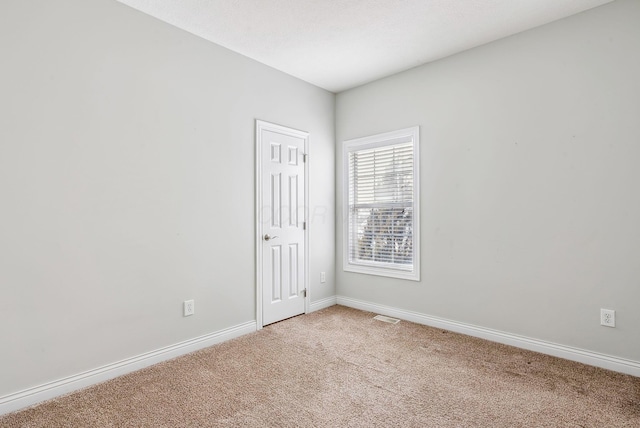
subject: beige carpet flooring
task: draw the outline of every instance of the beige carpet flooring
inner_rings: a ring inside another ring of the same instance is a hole
[[[394,325],[374,320],[373,314],[339,306],[334,307],[274,324],[258,332],[175,359],[0,418],[0,427],[416,427],[640,427],[640,378],[625,375],[403,321]]]

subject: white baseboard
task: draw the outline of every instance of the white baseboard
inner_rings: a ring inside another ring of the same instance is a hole
[[[311,303],[309,313],[313,312],[326,308],[333,306],[337,304],[337,297],[335,296],[330,296],[332,297],[325,298]]]
[[[537,352],[570,360],[627,374],[640,377],[640,362],[616,357],[576,348],[481,327],[449,320],[414,312],[341,296],[337,296],[337,304],[392,317],[468,335]]]
[[[467,324],[342,296],[334,296],[311,303],[310,313],[337,304],[393,317],[417,323],[460,333],[533,351],[640,377],[640,362],[611,356],[562,345]],[[61,395],[111,379],[140,369],[170,359],[256,331],[256,321],[252,321],[182,342],[58,380],[0,397],[0,415],[24,408]]]
[[[15,411],[64,394],[102,382],[134,371],[164,361],[256,331],[256,321],[251,321],[242,324],[142,354],[91,370],[24,390],[0,397],[0,415]]]

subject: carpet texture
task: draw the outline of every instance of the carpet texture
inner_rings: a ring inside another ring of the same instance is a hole
[[[470,337],[403,321],[395,325],[372,319],[374,314],[338,306],[270,325],[258,332],[153,366],[0,418],[0,427],[394,427],[640,427],[640,378],[633,377]]]

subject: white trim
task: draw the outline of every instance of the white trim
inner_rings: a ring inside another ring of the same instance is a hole
[[[304,163],[305,182],[304,221],[306,225],[304,232],[305,241],[304,248],[305,259],[304,264],[304,288],[307,290],[304,302],[304,313],[309,313],[310,309],[310,296],[311,292],[309,278],[309,231],[310,227],[308,219],[309,193],[309,133],[291,128],[256,119],[255,124],[255,143],[256,147],[255,164],[255,190],[256,204],[255,208],[256,238],[256,329],[260,331],[263,327],[263,298],[262,267],[263,247],[262,243],[263,231],[261,219],[261,208],[263,207],[262,194],[262,166],[261,162],[262,156],[262,131],[266,130],[304,139],[304,148],[306,160]]]
[[[309,206],[309,193],[310,183],[309,167],[310,163],[309,148],[309,142],[310,136],[308,132],[297,131],[305,135],[304,164],[305,183],[304,208],[305,206],[304,215],[304,233],[305,241],[304,252],[305,256],[304,267],[304,286],[306,291],[305,296],[305,314],[310,313],[311,296],[310,277],[309,279],[310,265],[310,245],[309,241],[310,235]]]
[[[486,328],[414,312],[341,296],[337,296],[337,304],[375,313],[390,316],[408,321],[443,329],[525,349],[586,364],[640,377],[640,362],[598,353],[581,349]]]
[[[343,267],[344,271],[418,281],[420,280],[420,179],[420,129],[418,125],[409,128],[343,141],[343,181],[342,185],[343,191]],[[349,229],[349,169],[349,153],[353,151],[402,143],[406,143],[413,142],[413,260],[412,270],[403,270],[403,268],[378,266],[374,263],[369,264],[361,263],[352,263],[349,259]]]
[[[256,331],[256,321],[251,321],[228,328],[181,342],[90,370],[0,397],[0,415],[15,411],[62,395],[83,388],[121,376],[164,361],[168,360],[235,338],[251,333]]]
[[[255,262],[256,278],[256,326],[257,330],[261,330],[263,326],[262,303],[263,299],[262,290],[262,259],[263,255],[262,242],[263,230],[260,219],[261,219],[262,195],[261,187],[262,183],[262,164],[261,160],[262,156],[261,141],[261,121],[256,120],[255,127],[255,195],[256,200],[255,205],[255,215],[256,231],[255,240],[256,258]]]
[[[313,312],[333,306],[337,304],[337,300],[336,296],[330,296],[332,297],[325,298],[311,303],[309,312]]]

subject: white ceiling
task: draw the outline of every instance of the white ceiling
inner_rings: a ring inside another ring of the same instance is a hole
[[[338,92],[520,32],[607,3],[613,0],[117,0],[132,7],[241,54],[330,91]]]

